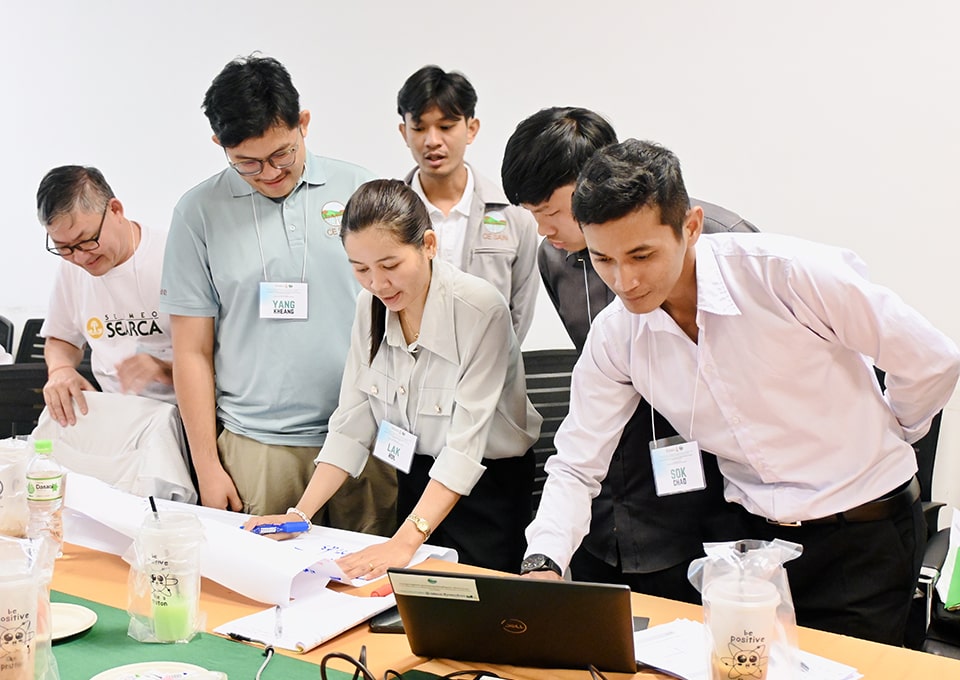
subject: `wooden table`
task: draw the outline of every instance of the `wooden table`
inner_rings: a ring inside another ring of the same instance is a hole
[[[413,655],[404,635],[371,633],[366,624],[362,624],[305,654],[279,651],[316,664],[329,652],[338,651],[357,657],[362,644],[366,646],[368,666],[380,676],[387,667],[401,672],[415,668],[440,674],[467,668],[482,668],[516,680],[584,680],[586,673],[580,670],[534,669],[446,660],[430,660]],[[799,641],[802,649],[855,667],[869,680],[915,680],[919,678],[951,679],[960,677],[960,661],[806,628],[799,628]],[[67,544],[62,558],[56,562],[52,589],[123,609],[127,607],[127,582],[129,567],[119,557]],[[201,609],[206,612],[208,631],[228,621],[264,609],[265,605],[246,598],[204,578],[201,593]],[[651,626],[681,618],[702,621],[702,611],[700,606],[634,593],[632,597],[633,615],[649,617]],[[430,559],[423,566],[428,569],[461,573],[483,571],[473,567]],[[651,672],[633,674],[606,673],[609,679],[637,678],[643,680],[668,677]],[[382,580],[360,588],[345,588],[357,594],[365,594],[382,584]]]

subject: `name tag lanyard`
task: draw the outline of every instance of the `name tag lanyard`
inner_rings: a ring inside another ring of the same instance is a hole
[[[424,368],[416,404],[412,427],[405,408],[400,412],[404,423],[411,427],[407,430],[384,419],[379,424],[378,434],[373,453],[375,457],[406,473],[410,471],[419,435],[415,434],[421,408],[425,384],[429,369],[432,353],[428,352],[426,364]],[[392,350],[391,349],[390,368],[396,368]],[[395,376],[396,372],[391,369],[390,374]]]
[[[307,319],[307,296],[308,288],[305,278],[309,236],[308,209],[309,192],[305,187],[304,192],[304,251],[302,261],[301,278],[299,283],[270,282],[266,266],[255,195],[251,192],[251,200],[263,276],[263,281],[260,285],[260,318]],[[286,300],[286,308],[290,310],[283,316],[269,311],[276,308],[273,301],[281,298]]]
[[[656,429],[653,403],[655,382],[652,367],[652,348],[648,345],[648,374],[650,381],[650,403],[651,425],[653,439],[649,444],[656,491],[658,496],[662,496],[701,490],[706,486],[701,453],[697,441],[693,439],[693,428],[700,376],[700,355],[698,351],[689,429],[690,441],[686,441],[679,435],[658,440],[656,436]],[[655,344],[656,333],[650,332],[651,346]]]
[[[129,260],[133,275],[137,291],[139,304],[143,306],[144,297],[142,293],[142,289],[137,264],[137,252],[138,248],[135,235],[134,222],[129,220],[132,251]],[[110,290],[106,280],[102,277],[98,277],[101,282],[104,289],[109,296]],[[142,225],[141,227],[141,246],[143,241]]]

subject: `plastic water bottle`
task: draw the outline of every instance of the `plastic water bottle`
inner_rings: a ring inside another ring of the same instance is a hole
[[[62,555],[63,532],[62,527],[62,514],[64,483],[64,471],[53,456],[52,444],[51,440],[35,440],[34,445],[34,454],[28,465],[26,474],[27,484],[27,498],[29,509],[28,537],[39,538],[46,532],[56,543],[58,557]]]

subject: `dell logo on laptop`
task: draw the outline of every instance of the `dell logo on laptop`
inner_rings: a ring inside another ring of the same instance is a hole
[[[501,621],[501,627],[505,632],[513,634],[521,634],[527,632],[527,625],[522,621],[518,619],[505,619]]]

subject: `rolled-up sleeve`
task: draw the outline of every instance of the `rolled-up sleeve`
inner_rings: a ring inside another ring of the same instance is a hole
[[[482,461],[506,379],[510,354],[508,346],[509,336],[514,332],[508,309],[502,304],[491,307],[476,326],[470,318],[457,321],[474,326],[469,333],[458,333],[458,338],[467,338],[467,342],[460,346],[462,369],[455,390],[454,400],[446,442],[430,472],[430,476],[451,490],[462,495],[468,495],[485,470]]]

